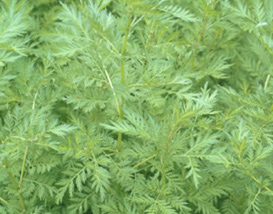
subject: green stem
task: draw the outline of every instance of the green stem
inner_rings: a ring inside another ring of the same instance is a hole
[[[121,70],[121,83],[124,84],[125,84],[125,62],[124,58],[127,42],[130,30],[130,24],[131,24],[130,20],[130,16],[128,14],[128,16],[126,31],[123,42],[121,53],[121,58],[122,56],[121,62],[121,66],[120,64]]]
[[[165,161],[163,165],[162,176],[162,186],[166,185],[165,184],[166,170],[166,165]]]
[[[203,37],[206,27],[207,21],[207,17],[205,16],[202,27],[199,37],[194,48],[194,53],[192,61],[192,69],[194,68],[195,64],[196,54],[198,53],[196,53],[200,43]]]
[[[122,47],[121,52],[121,61],[120,66],[121,78],[121,82],[124,86],[125,84],[125,61],[124,59],[126,47],[129,34],[130,30],[131,21],[130,20],[130,16],[128,13],[128,17],[126,31],[124,38]],[[121,151],[122,143],[122,133],[118,133],[118,142],[117,149],[119,153]],[[121,108],[122,108],[124,104],[124,100],[122,97],[122,102],[120,107],[120,111],[119,118],[121,119],[123,116],[123,112]]]
[[[130,30],[130,26],[131,24],[130,20],[130,16],[128,13],[127,20],[127,25],[125,34],[122,46],[121,53],[120,51],[121,57],[120,67],[121,77],[121,82],[124,86],[125,84],[125,61],[124,59],[126,47],[127,42]],[[120,132],[119,131],[118,136],[117,151],[119,152],[121,151],[122,143],[122,133]],[[122,102],[119,108],[120,109],[119,114],[119,118],[120,120],[123,116],[123,113],[122,108],[124,104],[124,99],[122,96]],[[120,195],[120,191],[121,187],[119,183],[117,186],[117,191]],[[117,161],[119,164],[120,160],[119,157]]]
[[[120,106],[118,102],[118,99],[117,99],[115,91],[110,77],[106,69],[105,72],[106,76],[111,88],[115,99],[117,111],[118,111],[119,117],[123,116],[122,115],[121,107]]]
[[[133,169],[134,169],[148,161],[153,158],[157,156],[157,154],[155,154],[151,156],[142,161],[134,166],[133,165]]]
[[[25,152],[22,166],[21,170],[21,174],[19,184],[19,189],[21,187],[23,178],[24,170],[27,156],[28,150],[28,145],[25,150]]]
[[[2,198],[0,196],[0,201],[4,203],[4,204],[8,204],[8,202]]]
[[[118,142],[117,149],[119,153],[121,151],[122,139],[122,134],[120,131],[118,134]]]
[[[122,54],[121,65],[121,83],[124,84],[125,84],[125,67],[124,69],[125,65],[124,57]]]
[[[24,199],[21,193],[19,193],[20,188],[14,176],[11,172],[7,170],[9,178],[12,183],[14,187],[18,192],[19,201],[23,211],[22,213],[25,213],[26,212],[26,208],[25,204]],[[7,158],[4,159],[5,166],[8,170],[9,164]]]
[[[273,193],[273,190],[269,188],[269,187],[264,184],[252,174],[249,170],[245,165],[242,160],[240,154],[238,154],[239,161],[242,167],[249,176],[257,183],[266,190],[272,193]]]

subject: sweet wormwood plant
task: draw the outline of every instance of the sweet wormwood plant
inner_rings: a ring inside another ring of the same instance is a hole
[[[126,0],[65,0],[61,2],[54,0],[2,0],[0,12],[0,207],[0,214],[194,214],[273,214],[273,92],[272,82],[273,68],[273,0],[267,0]]]

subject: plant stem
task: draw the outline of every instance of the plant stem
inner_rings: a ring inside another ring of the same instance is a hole
[[[122,134],[120,131],[118,134],[118,142],[117,149],[119,153],[121,151],[122,139]]]
[[[155,154],[151,156],[142,161],[134,166],[133,165],[133,169],[134,169],[148,161],[157,156],[157,154]]]
[[[124,59],[126,47],[129,34],[130,30],[130,23],[131,25],[130,19],[130,15],[128,15],[127,20],[128,18],[127,23],[127,25],[125,34],[122,47],[121,54],[122,59],[121,60],[121,66],[120,64],[121,70],[121,83],[124,84],[125,84],[125,61]]]
[[[272,190],[267,186],[264,184],[253,175],[245,165],[241,159],[240,155],[238,155],[240,163],[242,167],[249,176],[257,183],[266,190],[272,193],[273,193],[273,190]]]
[[[25,150],[25,152],[22,166],[21,171],[20,179],[19,184],[19,189],[21,187],[23,178],[24,171],[26,160],[27,155],[28,151],[28,145]]]
[[[0,201],[4,203],[4,204],[8,204],[8,202],[2,198],[0,196]]]
[[[9,178],[12,183],[14,187],[18,192],[19,201],[22,208],[22,212],[23,211],[22,213],[24,213],[26,212],[26,208],[25,204],[24,199],[21,193],[19,192],[20,188],[14,176],[11,172],[7,170]],[[8,170],[9,164],[7,158],[4,159],[5,166]]]
[[[123,41],[121,52],[120,51],[121,57],[120,67],[121,77],[121,82],[124,86],[125,84],[125,62],[124,58],[125,54],[126,46],[130,29],[131,22],[130,21],[130,16],[131,15],[127,14],[127,22],[125,35]],[[122,143],[122,137],[123,137],[121,132],[119,132],[118,135],[117,151],[119,152],[121,151]],[[122,106],[123,108],[124,103],[124,99],[122,96],[122,102],[119,108],[120,109],[119,114],[119,119],[122,119],[123,115]],[[121,187],[119,183],[117,186],[117,191],[120,195],[120,191]],[[120,160],[119,157],[117,161],[119,164]]]
[[[110,77],[106,69],[105,72],[106,76],[111,88],[115,99],[117,111],[118,111],[119,117],[121,117],[122,116],[122,112],[120,106],[118,102],[114,88]]]
[[[162,186],[166,185],[165,184],[166,174],[166,164],[164,161],[163,165],[162,176]]]
[[[124,86],[125,84],[125,59],[124,59],[126,47],[127,42],[130,30],[131,21],[130,20],[130,16],[128,13],[127,20],[127,25],[125,34],[121,51],[121,61],[120,66],[121,78],[121,82]],[[122,133],[118,133],[118,142],[117,149],[119,153],[121,151],[122,141]],[[120,111],[119,118],[121,119],[123,116],[123,112],[121,108],[122,108],[124,104],[124,100],[122,97],[122,101]]]
[[[194,69],[196,56],[197,53],[196,53],[200,43],[203,37],[206,27],[207,21],[208,21],[206,16],[205,16],[202,27],[200,34],[195,46],[194,45],[194,50],[192,62],[192,69]]]

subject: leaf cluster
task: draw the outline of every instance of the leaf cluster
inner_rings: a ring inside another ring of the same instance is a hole
[[[0,211],[4,214],[62,214],[194,214],[269,214],[273,213],[273,169],[272,165],[273,149],[273,95],[272,91],[273,59],[273,1],[269,0],[195,0],[81,0],[77,1],[65,0],[61,2],[54,0],[1,0],[0,6]]]

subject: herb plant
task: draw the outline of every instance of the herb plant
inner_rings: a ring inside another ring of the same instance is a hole
[[[80,0],[76,1],[68,0],[1,0],[0,7],[0,214],[194,214],[273,214],[273,91],[272,83],[273,67],[273,0],[265,0]]]

